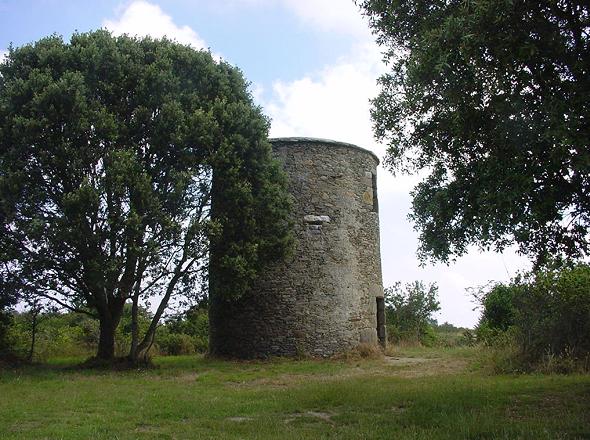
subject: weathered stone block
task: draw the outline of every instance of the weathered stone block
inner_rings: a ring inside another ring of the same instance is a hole
[[[330,221],[330,217],[325,215],[305,215],[303,220],[307,223],[318,224],[329,223]]]

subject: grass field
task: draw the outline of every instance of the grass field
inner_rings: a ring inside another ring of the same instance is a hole
[[[195,357],[168,357],[154,359],[159,368],[146,371],[109,372],[68,369],[79,360],[63,359],[49,365],[0,372],[0,439],[404,439],[590,439],[590,375],[554,375],[491,376],[475,368],[476,349],[407,349],[382,360],[339,361],[279,360],[264,362],[227,362]]]

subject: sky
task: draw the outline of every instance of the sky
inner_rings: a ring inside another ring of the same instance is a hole
[[[239,67],[250,82],[253,96],[272,120],[270,137],[298,136],[326,138],[355,144],[372,151],[382,159],[387,149],[373,139],[369,100],[378,93],[377,78],[386,71],[380,49],[375,43],[366,21],[352,0],[112,0],[90,1],[68,0],[0,0],[0,60],[11,44],[17,47],[55,33],[67,40],[74,33],[106,28],[115,33],[160,38],[164,36],[199,49],[208,49],[217,57]],[[381,232],[381,249],[384,286],[390,286],[397,281],[407,283],[417,280],[438,285],[441,310],[435,317],[440,321],[470,327],[476,324],[479,313],[466,289],[487,284],[491,281],[507,281],[519,271],[529,269],[530,263],[510,249],[501,254],[473,249],[454,263],[421,266],[416,256],[418,237],[407,217],[411,206],[410,190],[420,180],[414,176],[395,177],[381,166],[377,174]]]

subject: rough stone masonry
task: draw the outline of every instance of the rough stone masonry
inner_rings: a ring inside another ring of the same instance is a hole
[[[275,356],[306,356],[324,357],[347,351],[363,343],[386,343],[379,237],[379,224],[376,179],[377,157],[369,151],[350,144],[328,140],[307,138],[280,138],[271,140],[275,156],[283,165],[289,179],[289,190],[293,198],[293,219],[296,242],[293,254],[287,261],[278,262],[265,270],[252,292],[236,302],[231,303],[210,298],[210,352],[215,355],[247,358]]]

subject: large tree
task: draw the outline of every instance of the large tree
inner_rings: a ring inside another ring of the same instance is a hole
[[[500,250],[515,242],[522,253],[543,264],[551,257],[580,257],[588,254],[590,213],[590,4],[580,0],[362,0],[357,2],[367,15],[378,42],[384,49],[390,71],[380,78],[381,92],[373,102],[372,114],[376,137],[388,144],[387,165],[395,172],[422,172],[425,177],[413,192],[413,209],[411,214],[421,238],[420,257],[443,261],[465,253],[470,245]]]
[[[252,100],[240,71],[224,62],[216,62],[207,51],[199,51],[170,41],[111,36],[107,31],[73,35],[69,44],[56,35],[19,48],[11,48],[5,62],[0,67],[0,245],[2,250],[0,291],[38,295],[70,309],[96,316],[101,324],[97,357],[110,360],[114,355],[114,336],[126,302],[132,302],[134,317],[145,295],[158,295],[159,304],[150,328],[141,341],[135,322],[130,356],[136,358],[150,347],[158,321],[173,295],[194,293],[207,275],[211,243],[220,252],[215,265],[224,273],[224,288],[234,296],[240,296],[250,285],[261,265],[288,250],[288,200],[279,166],[272,160],[267,135],[269,123]],[[217,201],[214,215],[211,211],[212,191]]]

